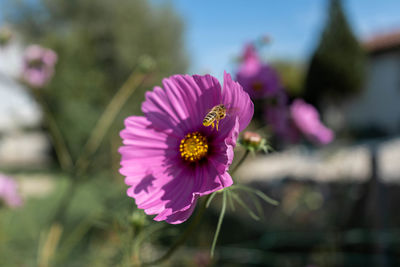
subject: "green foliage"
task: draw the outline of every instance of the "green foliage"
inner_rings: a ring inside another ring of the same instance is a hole
[[[304,67],[302,64],[295,62],[284,60],[276,60],[271,64],[278,72],[283,84],[285,89],[290,96],[296,97],[302,94],[304,79]]]
[[[357,40],[353,34],[349,26],[342,7],[341,0],[330,0],[329,16],[319,44],[311,60],[305,83],[305,100],[317,106],[322,99],[332,98],[335,101],[341,101],[343,98],[359,92],[362,87],[364,75],[364,64],[365,62],[364,53]]]
[[[175,73],[183,72],[187,66],[182,37],[183,25],[181,21],[169,6],[154,7],[144,0],[133,1],[129,0],[110,1],[106,0],[41,0],[33,2],[28,0],[14,2],[10,0],[7,11],[7,18],[29,42],[39,43],[55,50],[59,56],[56,73],[46,92],[46,98],[71,151],[74,159],[76,159],[104,108],[132,71],[142,71],[155,65],[157,75],[153,76],[152,84],[148,84],[135,93],[114,123],[107,140],[117,140],[118,132],[123,126],[123,120],[126,116],[139,113],[145,90],[151,89],[153,84],[160,84],[160,79]],[[110,167],[110,142],[103,145],[96,160],[92,165]],[[146,66],[138,66],[138,61],[145,57],[147,57]],[[114,153],[120,142],[115,142],[111,149]]]
[[[271,198],[258,189],[254,189],[250,187],[243,185],[236,184],[236,185],[231,186],[232,191],[233,190],[237,190],[235,189],[241,190],[253,195],[257,196],[263,200],[267,203],[273,205],[278,205],[279,203],[279,202]]]
[[[228,204],[232,211],[236,210],[234,205],[235,201],[240,207],[247,212],[252,219],[258,221],[263,214],[262,207],[260,202],[257,197],[262,199],[267,203],[273,205],[278,205],[277,201],[272,199],[265,194],[261,191],[247,186],[235,184],[222,190],[217,191],[213,192],[207,200],[205,207],[209,207],[209,206],[216,195],[220,193],[222,194],[222,204],[220,213],[216,229],[211,247],[211,251],[210,254],[212,258],[214,255],[215,249],[221,229],[222,223],[223,222],[227,206]],[[252,211],[252,210],[241,198],[235,191],[239,191],[240,190],[245,192],[251,199],[253,205],[256,209],[258,214]]]
[[[112,266],[115,261],[119,261],[116,257],[124,252],[128,236],[117,239],[112,239],[117,233],[117,227],[121,233],[128,234],[131,228],[127,215],[134,210],[132,200],[121,194],[125,187],[120,183],[116,183],[109,175],[101,174],[91,181],[82,183],[77,190],[75,195],[71,195],[71,205],[64,211],[66,219],[61,227],[61,238],[54,248],[56,253],[52,258],[53,266],[94,266],[95,255],[106,261],[96,266]],[[70,182],[66,177],[58,177],[54,179],[55,190],[50,195],[39,198],[32,198],[26,201],[22,208],[14,210],[8,209],[0,209],[0,266],[37,266],[43,253],[49,230],[52,226],[51,219],[60,202],[61,196],[65,193]],[[96,247],[104,253],[93,252],[93,246]]]

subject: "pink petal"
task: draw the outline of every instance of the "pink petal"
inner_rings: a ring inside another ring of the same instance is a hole
[[[164,88],[159,87],[155,87],[153,91],[146,93],[146,100],[142,105],[142,110],[149,121],[153,122],[153,127],[162,130],[169,130],[173,129],[176,133],[183,135],[199,127],[202,123],[203,118],[212,107],[221,103],[220,91],[221,91],[218,81],[213,77],[209,75],[202,76],[176,75],[163,80],[163,84]]]
[[[211,157],[213,160],[222,164],[221,167],[217,166],[221,173],[225,172],[229,167],[233,160],[234,154],[234,150],[239,133],[239,118],[235,116],[235,119],[226,120],[225,122],[221,123],[220,132],[214,132],[215,136],[216,136],[212,144],[215,152]]]
[[[222,102],[231,114],[239,117],[239,131],[244,130],[250,122],[253,116],[254,112],[254,106],[249,96],[243,89],[239,83],[233,81],[229,73],[224,72],[224,82],[222,94]]]
[[[201,187],[202,188],[197,189],[196,193],[200,196],[206,195],[232,185],[233,181],[229,173],[228,172],[220,173],[219,172],[216,167],[216,163],[212,161],[211,161],[209,165],[205,167],[199,169],[199,174],[204,178],[202,178],[204,182]]]
[[[190,217],[194,210],[195,209],[197,200],[192,203],[192,205],[187,209],[182,211],[176,212],[170,215],[165,218],[165,221],[171,224],[179,224],[184,222]]]

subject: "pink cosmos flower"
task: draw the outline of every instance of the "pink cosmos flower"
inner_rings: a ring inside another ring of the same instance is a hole
[[[120,132],[124,145],[118,150],[122,156],[120,173],[126,176],[125,182],[129,187],[127,194],[134,199],[138,207],[150,215],[158,214],[153,220],[160,221],[164,220],[172,224],[182,223],[189,218],[194,209],[198,198],[232,185],[232,179],[227,171],[234,157],[233,151],[238,135],[251,121],[254,111],[253,104],[248,95],[237,82],[234,82],[229,74],[224,73],[224,82],[222,90],[218,80],[212,76],[208,75],[203,76],[175,75],[163,80],[163,87],[155,87],[153,91],[146,93],[146,99],[141,106],[145,117],[137,116],[128,117],[125,121],[125,128]],[[223,104],[228,112],[227,116],[219,121],[219,130],[204,126],[202,122],[205,117],[214,106]]]
[[[27,47],[24,54],[24,63],[22,76],[23,80],[33,87],[38,88],[42,87],[48,83],[52,77],[54,73],[54,68],[57,61],[57,54],[53,50],[44,48],[38,45],[32,45]]]
[[[276,71],[268,65],[261,62],[255,49],[252,44],[248,44],[245,48],[243,59],[243,61],[236,76],[237,80],[249,94],[252,99],[257,99],[275,95],[281,88],[279,77]]]
[[[292,120],[297,127],[304,136],[310,141],[319,144],[328,144],[334,139],[334,135],[333,131],[328,128],[321,123],[320,118],[318,112],[312,105],[308,104],[301,99],[297,99],[291,104],[290,111]]]
[[[0,198],[4,203],[10,207],[17,207],[22,205],[23,203],[22,199],[18,192],[18,186],[16,182],[11,178],[7,176],[0,174]]]

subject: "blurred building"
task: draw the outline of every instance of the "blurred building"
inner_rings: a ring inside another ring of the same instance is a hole
[[[18,41],[14,40],[5,47],[0,47],[0,168],[12,168],[19,167],[36,168],[42,166],[48,162],[48,156],[49,144],[48,139],[42,131],[38,130],[41,119],[41,114],[40,109],[36,104],[32,98],[27,92],[26,88],[17,81],[22,67],[23,46]]]
[[[395,135],[400,133],[400,36],[400,30],[395,32],[375,36],[364,43],[365,48],[368,56],[365,88],[360,95],[348,102],[345,106],[343,112],[346,126],[354,130],[361,131],[375,131],[380,134],[387,135]]]
[[[250,157],[245,161],[246,167],[238,169],[237,176],[243,182],[268,182],[278,180],[285,178],[292,178],[301,181],[306,181],[310,180],[323,183],[336,182],[351,182],[360,183],[365,182],[372,176],[371,155],[371,147],[373,144],[376,148],[376,155],[378,159],[378,175],[381,181],[388,183],[400,183],[400,149],[400,138],[393,138],[389,140],[379,140],[352,145],[345,144],[311,150],[304,146],[294,146],[281,152],[277,152],[261,157],[254,158]]]

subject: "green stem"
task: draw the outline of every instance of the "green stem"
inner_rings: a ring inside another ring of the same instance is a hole
[[[65,259],[70,255],[71,251],[75,248],[77,244],[82,238],[90,229],[93,224],[93,221],[97,218],[96,215],[90,214],[84,219],[70,232],[68,234],[65,238],[61,244],[57,254],[55,258],[55,263],[60,263],[65,262]]]
[[[226,190],[222,191],[223,195],[222,206],[220,214],[218,221],[216,230],[212,244],[211,249],[211,258],[215,257],[214,256],[215,247],[218,239],[219,234],[222,224],[225,213],[226,207]]]
[[[201,205],[196,215],[190,223],[183,233],[167,251],[164,255],[159,258],[155,260],[150,262],[146,262],[141,265],[146,266],[147,266],[159,264],[170,258],[175,251],[191,236],[193,232],[196,228],[200,221],[203,215],[206,208],[206,205],[207,201],[211,195],[207,195],[201,204]]]
[[[71,170],[73,166],[72,159],[64,139],[55,119],[52,114],[43,96],[41,90],[33,89],[32,91],[35,98],[39,103],[42,108],[44,115],[45,124],[47,125],[52,141],[56,155],[60,165],[61,169],[65,171]]]
[[[167,251],[164,255],[157,259],[153,261],[147,262],[142,263],[142,266],[146,266],[155,265],[159,264],[169,259],[180,246],[185,243],[192,234],[201,220],[206,209],[217,192],[215,192],[206,196],[201,205],[196,215],[190,223],[183,233]],[[223,195],[222,209],[220,215],[217,226],[216,233],[213,240],[211,251],[211,257],[213,257],[214,251],[225,213],[226,209],[226,200],[227,196],[225,191],[222,191]],[[232,175],[244,161],[250,152],[247,149],[244,155],[236,165],[233,170]]]
[[[50,221],[51,222],[60,222],[64,219],[65,213],[68,207],[73,195],[74,195],[77,188],[78,180],[79,179],[70,179],[71,181],[68,185],[67,189],[66,189],[61,198],[55,212]]]
[[[76,190],[77,184],[79,184],[77,177],[78,177],[84,173],[88,165],[87,159],[94,153],[95,153],[104,137],[113,120],[127,100],[136,89],[149,75],[141,74],[137,75],[133,72],[115,95],[99,119],[88,140],[81,155],[78,159],[74,167],[74,176],[71,183],[63,195],[55,212],[52,221],[61,221],[72,197]]]
[[[185,231],[177,240],[168,250],[163,256],[156,260],[148,262],[141,264],[144,266],[159,264],[163,262],[169,258],[191,235],[193,231],[200,221],[202,217],[205,210],[210,203],[213,197],[215,196],[216,192],[212,194],[208,194],[203,201],[198,212],[195,217]],[[216,243],[225,213],[226,207],[226,192],[222,190],[223,196],[223,203],[221,212],[217,226],[216,233],[214,237],[211,250],[211,257],[213,257],[215,247]],[[230,175],[232,175],[244,161],[250,152],[247,149],[243,156],[233,169]]]
[[[230,171],[231,176],[235,173],[245,160],[249,154],[249,152],[251,151],[247,150],[246,151],[242,157],[239,161],[233,168],[231,172]]]
[[[76,162],[76,172],[78,176],[79,176],[85,172],[89,164],[89,159],[97,150],[115,118],[123,106],[132,94],[144,81],[149,75],[145,74],[132,72],[132,73],[127,80],[118,91],[108,105],[93,129],[89,138],[83,149],[83,150]]]

